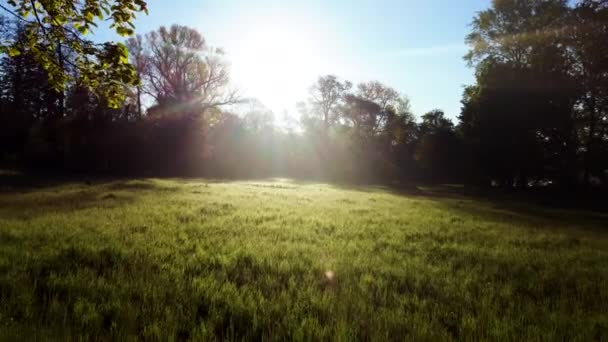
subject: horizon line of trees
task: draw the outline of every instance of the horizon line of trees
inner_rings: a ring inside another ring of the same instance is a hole
[[[79,81],[78,68],[63,67],[73,81],[60,90],[48,81],[47,74],[28,50],[26,28],[18,21],[0,17],[0,39],[22,47],[20,55],[0,55],[0,163],[32,169],[122,175],[190,175],[216,177],[249,177],[282,176],[358,181],[414,181],[459,182],[507,187],[558,186],[565,189],[608,185],[608,9],[607,1],[581,0],[571,4],[564,0],[494,0],[490,8],[475,15],[467,41],[471,49],[465,58],[475,70],[475,84],[465,87],[460,115],[454,123],[440,109],[421,115],[419,122],[411,111],[408,98],[394,89],[375,80],[355,85],[334,75],[321,76],[311,87],[309,97],[298,104],[298,131],[277,129],[273,123],[274,114],[257,101],[244,102],[230,85],[229,69],[223,50],[209,46],[198,31],[178,24],[133,37],[126,42],[131,64],[139,82],[122,85],[126,97],[117,108],[109,108],[107,98]],[[60,51],[63,58],[76,58],[78,53],[67,48]]]

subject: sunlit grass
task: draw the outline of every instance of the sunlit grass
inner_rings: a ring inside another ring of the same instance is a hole
[[[271,181],[218,182],[202,180],[133,180],[52,186],[33,191],[0,193],[0,339],[68,337],[128,339],[153,338],[315,340],[490,339],[529,340],[588,340],[608,338],[608,255],[607,216],[528,207],[525,213],[506,203],[491,203],[468,198],[401,194],[380,188],[339,186],[279,180]]]

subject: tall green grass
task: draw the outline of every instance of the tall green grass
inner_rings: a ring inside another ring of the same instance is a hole
[[[102,182],[94,185],[67,184],[20,192],[0,192],[0,339],[75,339],[316,340],[435,340],[458,339],[543,340],[608,340],[608,216],[454,197],[427,196],[423,190],[409,195],[381,188],[350,187],[279,180],[269,181],[217,182],[203,180],[144,180]]]

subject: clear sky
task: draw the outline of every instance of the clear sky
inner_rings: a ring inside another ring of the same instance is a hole
[[[141,14],[136,22],[137,32],[144,33],[160,26],[176,23],[196,28],[203,34],[210,45],[224,48],[232,66],[232,79],[244,96],[256,97],[278,114],[286,109],[293,113],[295,102],[306,99],[308,88],[319,75],[331,73],[354,82],[378,80],[409,96],[414,112],[418,116],[434,108],[443,109],[449,117],[455,118],[459,114],[462,86],[473,82],[473,70],[467,67],[462,58],[466,51],[464,39],[469,30],[468,26],[476,12],[488,7],[490,0],[296,0],[149,0],[149,16]],[[108,33],[101,30],[95,38],[108,39]]]

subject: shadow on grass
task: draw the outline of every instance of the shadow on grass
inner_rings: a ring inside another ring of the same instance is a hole
[[[538,227],[547,227],[578,228],[582,227],[596,231],[608,232],[608,214],[592,211],[577,209],[566,209],[542,206],[534,203],[527,203],[523,201],[519,201],[515,202],[511,200],[492,200],[471,198],[472,200],[467,201],[448,199],[438,199],[437,201],[441,207],[453,212],[481,218],[485,221],[517,223],[519,225],[524,225]]]
[[[99,191],[89,190],[83,190],[81,191],[60,192],[58,193],[52,192],[41,194],[36,193],[31,195],[4,197],[0,198],[0,216],[7,218],[11,218],[30,219],[40,215],[51,213],[62,213],[91,208],[111,208],[121,206],[133,202],[136,198],[132,195],[105,193]]]
[[[23,192],[42,190],[67,185],[84,186],[82,188],[98,186],[107,186],[108,190],[123,191],[132,191],[173,190],[173,188],[160,184],[156,183],[149,178],[130,177],[111,177],[67,175],[57,175],[25,174],[14,172],[16,173],[0,173],[0,193]],[[179,178],[170,180],[181,181],[182,179],[184,183],[191,181],[186,178]]]
[[[176,190],[177,188],[158,183],[149,178],[101,177],[79,176],[53,176],[30,175],[15,173],[11,174],[0,174],[0,193],[23,193],[33,191],[45,190],[67,185],[71,185],[76,187],[81,186],[83,190],[92,189],[98,189],[104,187],[110,191],[161,191]],[[174,181],[183,180],[184,184],[190,180],[181,178]]]
[[[50,213],[62,213],[91,208],[114,208],[135,202],[142,192],[156,193],[179,191],[179,186],[169,186],[153,180],[105,179],[88,179],[84,182],[74,178],[60,178],[42,179],[29,176],[13,175],[7,180],[2,178],[0,194],[6,195],[0,197],[0,217],[22,219],[29,219]]]
[[[62,177],[40,177],[18,173],[0,173],[0,193],[23,192],[58,186],[66,183],[73,182],[74,178]]]
[[[605,198],[598,193],[581,194],[563,193],[552,191],[533,190],[525,191],[507,191],[496,189],[488,189],[447,186],[424,187],[424,192],[435,198],[442,198],[441,202],[447,209],[461,211],[487,219],[509,220],[532,224],[540,224],[553,223],[558,226],[587,226],[595,228],[608,228],[608,204]],[[456,199],[470,199],[475,201],[460,201]]]
[[[265,178],[225,179],[186,178],[167,178],[177,184],[189,184],[193,182],[199,182],[207,184],[226,183],[242,183],[252,187],[287,189],[297,191],[300,186],[323,185],[342,190],[375,193],[388,193],[399,196],[426,198],[436,202],[448,210],[499,222],[512,221],[525,224],[544,224],[551,222],[561,226],[569,225],[601,227],[608,226],[608,197],[598,193],[585,193],[570,194],[547,191],[510,191],[453,184],[427,184],[399,182],[383,184],[336,182],[319,179],[297,179],[270,177]],[[180,186],[170,186],[150,179],[122,178],[62,177],[43,178],[25,175],[18,174],[0,174],[0,193],[26,193],[67,185],[74,185],[73,191],[47,192],[43,195],[30,197],[26,196],[0,200],[0,213],[12,213],[19,217],[28,217],[30,211],[57,211],[72,210],[93,207],[111,207],[121,205],[135,200],[137,192],[179,191]]]
[[[587,197],[582,194],[569,194],[552,192],[532,191],[513,191],[448,184],[414,184],[398,183],[386,185],[374,185],[339,183],[329,184],[338,189],[373,193],[380,192],[400,196],[426,198],[435,202],[447,210],[463,214],[470,215],[497,222],[515,222],[528,225],[533,225],[553,223],[557,226],[584,226],[608,232],[608,201],[599,194],[592,194]]]

